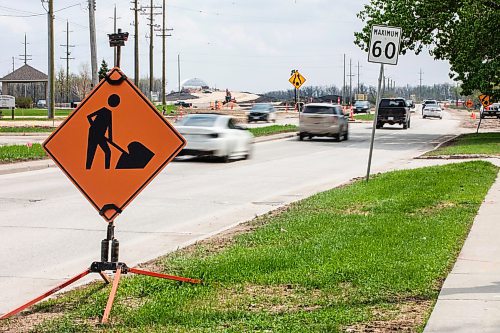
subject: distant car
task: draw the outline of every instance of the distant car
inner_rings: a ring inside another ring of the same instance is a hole
[[[356,101],[353,107],[353,109],[354,113],[358,113],[362,112],[366,113],[370,113],[370,105],[369,101]]]
[[[185,117],[175,125],[176,129],[186,138],[187,144],[178,156],[188,155],[195,156],[205,156],[218,158],[225,162],[235,158],[241,158],[246,159],[250,158],[252,151],[253,136],[246,128],[236,125],[234,119],[230,116],[215,114],[192,114]]]
[[[490,117],[498,117],[496,118],[500,119],[500,103],[493,103],[493,104],[486,108],[481,107],[481,118]]]
[[[305,105],[299,116],[299,139],[302,140],[306,137],[310,139],[315,136],[326,136],[335,138],[337,142],[342,138],[347,141],[349,131],[348,118],[343,113],[341,105],[326,103],[311,103]]]
[[[439,103],[435,100],[424,100],[422,103],[422,114],[423,116],[423,111],[427,105],[431,104],[434,105]]]
[[[46,100],[38,100],[37,103],[37,107],[40,108],[45,108],[47,107],[47,103]]]
[[[190,103],[183,101],[176,101],[178,102],[174,103],[174,106],[178,106],[185,107],[187,108],[192,107],[192,103]]]
[[[253,121],[259,121],[276,122],[276,111],[273,105],[268,103],[257,103],[259,104],[254,104],[250,111],[249,110],[248,119],[248,123],[251,123]]]
[[[442,119],[442,108],[436,103],[434,104],[428,103],[422,111],[422,116],[425,120],[425,118],[430,118],[432,117]]]

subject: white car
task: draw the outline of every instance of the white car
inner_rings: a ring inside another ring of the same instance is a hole
[[[432,117],[442,119],[442,112],[443,112],[439,104],[435,103],[436,104],[426,104],[422,111],[422,116],[424,119],[430,117]]]
[[[205,156],[218,158],[227,163],[230,159],[237,158],[241,158],[246,159],[250,158],[252,152],[253,136],[245,127],[236,125],[234,119],[229,116],[217,114],[191,114],[176,123],[175,127],[187,141],[187,144],[178,156],[188,155],[195,156]]]

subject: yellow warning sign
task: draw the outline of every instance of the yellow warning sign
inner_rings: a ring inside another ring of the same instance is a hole
[[[303,76],[297,71],[295,71],[290,78],[289,81],[296,89],[298,89],[303,85],[306,80],[304,76]]]
[[[492,104],[491,99],[492,98],[488,95],[484,95],[484,94],[479,96],[479,99],[484,107],[487,107],[491,105]]]

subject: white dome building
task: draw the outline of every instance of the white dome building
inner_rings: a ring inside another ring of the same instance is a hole
[[[193,91],[197,91],[209,88],[207,83],[201,79],[197,78],[192,78],[187,80],[186,80],[181,84],[182,88],[182,90]]]

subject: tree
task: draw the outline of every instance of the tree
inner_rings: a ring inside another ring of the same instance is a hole
[[[429,52],[435,59],[448,60],[451,66],[450,78],[461,82],[461,87],[465,95],[469,95],[475,90],[479,90],[483,93],[493,96],[494,100],[500,99],[500,33],[498,33],[500,18],[500,4],[495,0],[447,0],[433,1],[411,0],[371,0],[357,16],[366,24],[362,31],[355,33],[355,43],[366,51],[368,50],[371,26],[375,24],[383,24],[402,27],[403,33],[401,47],[403,55],[409,50],[419,54],[424,48],[428,48]]]
[[[98,73],[99,81],[100,81],[105,78],[107,73],[108,73],[109,69],[108,70],[108,65],[104,59],[103,59],[99,70]]]
[[[74,78],[73,90],[75,95],[80,99],[78,100],[83,100],[91,88],[91,80],[89,67],[87,63],[80,65],[80,68],[79,75]]]

